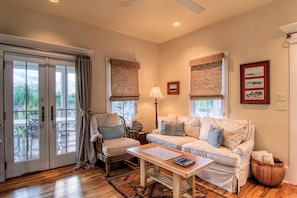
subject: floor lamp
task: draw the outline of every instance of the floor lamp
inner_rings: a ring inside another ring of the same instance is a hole
[[[149,97],[155,98],[155,125],[157,130],[158,126],[158,119],[157,106],[158,102],[157,100],[161,98],[163,98],[163,96],[160,89],[157,85],[154,85],[151,90],[150,93]]]

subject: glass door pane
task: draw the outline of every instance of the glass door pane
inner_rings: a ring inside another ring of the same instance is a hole
[[[14,162],[20,162],[30,160],[35,160],[40,158],[40,144],[39,111],[39,74],[38,63],[21,61],[13,61],[13,124],[14,134],[13,139],[14,149]]]
[[[6,52],[4,56],[5,63],[4,78],[5,83],[4,90],[5,132],[5,160],[7,165],[6,172],[6,178],[9,178],[21,175],[26,173],[48,169],[49,166],[47,150],[48,146],[47,139],[47,125],[43,118],[47,114],[45,106],[46,98],[45,89],[46,91],[45,76],[46,71],[45,66],[45,59],[42,57],[36,57],[28,56],[23,54]]]
[[[76,93],[75,72],[73,66],[66,66],[56,65],[56,124],[56,138],[57,146],[56,151],[57,155],[65,154],[67,153],[76,152],[77,145],[76,122]]]

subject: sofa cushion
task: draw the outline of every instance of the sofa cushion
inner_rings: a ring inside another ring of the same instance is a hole
[[[208,143],[215,147],[220,147],[222,144],[224,139],[223,134],[224,136],[224,129],[211,125],[209,130],[208,139]]]
[[[186,116],[177,116],[177,122],[184,122],[184,129],[187,136],[196,137],[194,138],[199,138],[200,125],[200,121],[199,117],[193,116],[188,117]]]
[[[241,158],[238,154],[234,154],[229,148],[222,146],[218,148],[214,147],[207,142],[206,140],[198,140],[191,142],[187,143],[182,146],[182,151],[188,152],[193,154],[211,159],[215,161],[215,163],[216,163],[229,166],[238,167],[239,167],[241,162]]]
[[[98,128],[99,132],[103,137],[104,140],[113,139],[123,137],[125,136],[125,130],[123,125],[117,125],[115,126],[110,127],[104,126],[99,126]]]
[[[157,144],[166,146],[177,149],[181,150],[181,146],[189,142],[191,142],[196,140],[198,139],[193,137],[187,136],[172,136],[168,135],[154,134],[147,134],[147,138],[146,136],[148,142],[156,143]]]
[[[171,122],[163,121],[162,120],[161,133],[162,135],[166,135],[181,136],[185,136],[184,125],[183,121],[182,123]]]
[[[243,142],[247,140],[249,136],[250,125],[250,121],[248,120],[239,120],[223,119],[209,118],[207,117],[203,119],[200,131],[200,134],[199,139],[206,140],[208,139],[208,134],[210,126],[211,125],[213,125],[219,127],[224,128],[224,132],[225,136],[227,133],[227,137],[223,137],[228,139],[228,135],[231,137],[230,133],[240,133],[241,141],[239,142]]]
[[[223,140],[224,138],[223,145],[233,150],[234,149],[242,142],[244,134],[239,132],[234,132],[228,131],[226,130],[224,134]]]
[[[138,146],[140,145],[139,141],[136,140],[131,138],[127,138],[123,137],[125,138],[120,138],[112,139],[104,141],[102,146],[102,150],[105,156],[114,156],[121,155],[126,153],[126,149],[129,148],[133,147]]]

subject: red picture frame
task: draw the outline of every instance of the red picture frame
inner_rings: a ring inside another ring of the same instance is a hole
[[[240,100],[241,104],[270,104],[270,95],[269,72],[269,67],[270,63],[267,59],[267,61],[263,61],[259,62],[243,64],[240,65]]]

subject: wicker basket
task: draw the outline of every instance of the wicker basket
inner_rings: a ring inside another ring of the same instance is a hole
[[[274,164],[270,164],[264,163],[254,159],[252,159],[251,163],[251,167],[253,175],[257,180],[260,183],[267,186],[274,187],[280,185],[285,176],[285,172],[286,172],[283,162],[277,158],[274,158]]]

